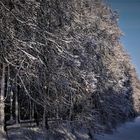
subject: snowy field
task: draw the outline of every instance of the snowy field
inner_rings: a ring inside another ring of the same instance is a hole
[[[113,134],[106,134],[103,136],[97,136],[97,140],[140,140],[140,117],[137,117],[134,121],[130,122],[128,122],[124,124],[116,130],[115,130]]]

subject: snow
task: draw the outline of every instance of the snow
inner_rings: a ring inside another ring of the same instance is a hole
[[[97,140],[139,140],[140,138],[140,117],[137,117],[134,121],[128,122],[124,124],[117,129],[115,130],[113,134],[107,134],[100,136],[102,135],[98,135],[97,138]]]

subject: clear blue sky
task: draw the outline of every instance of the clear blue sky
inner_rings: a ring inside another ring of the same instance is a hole
[[[124,37],[122,37],[121,41],[124,46],[130,55],[131,55],[132,61],[136,68],[137,72],[140,78],[140,0],[106,0],[108,4],[110,4],[111,7],[118,12],[120,17],[119,22],[120,27],[124,33],[125,34]]]

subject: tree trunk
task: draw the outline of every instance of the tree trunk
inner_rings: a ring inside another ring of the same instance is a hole
[[[44,105],[44,108],[43,119],[42,123],[43,129],[49,129],[48,118],[46,114],[46,105]]]
[[[44,109],[43,118],[42,125],[44,130],[46,126],[46,124],[45,126],[46,122],[46,105],[44,105]]]
[[[19,113],[18,106],[18,95],[16,90],[15,95],[16,93],[15,98],[15,119],[17,125],[19,123],[18,118]]]
[[[18,126],[19,123],[19,110],[18,97],[18,93],[19,91],[17,82],[17,78],[16,76],[16,79],[15,90],[16,88],[15,93],[15,121]]]
[[[4,132],[4,128],[5,122],[4,124],[5,116],[4,110],[5,106],[4,101],[5,87],[5,70],[6,72],[5,68],[5,64],[3,63],[2,67],[2,71],[1,84],[1,88],[0,101],[0,130],[3,134]]]

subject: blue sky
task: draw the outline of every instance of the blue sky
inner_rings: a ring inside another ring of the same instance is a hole
[[[111,7],[118,12],[120,17],[119,22],[120,27],[124,34],[125,34],[121,39],[121,41],[124,46],[130,55],[132,59],[132,63],[135,65],[137,72],[140,78],[140,0],[106,0],[108,4],[110,4]]]

